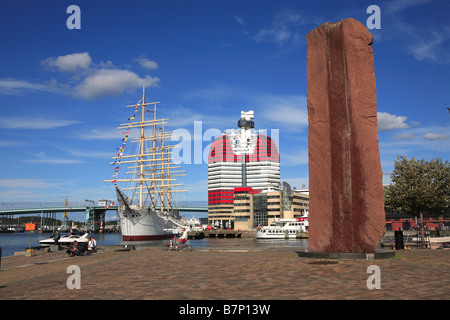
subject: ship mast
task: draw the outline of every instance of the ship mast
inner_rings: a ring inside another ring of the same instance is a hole
[[[145,131],[144,120],[145,112],[145,85],[143,88],[142,104],[141,109],[141,123],[142,123],[140,135],[139,139],[140,139],[140,164],[139,185],[139,207],[143,207],[143,194],[144,172],[144,151]]]
[[[121,188],[121,190],[130,190],[137,193],[139,207],[144,207],[147,199],[152,201],[148,205],[154,210],[158,205],[162,211],[171,208],[171,192],[187,192],[187,190],[172,190],[172,186],[178,186],[183,185],[173,183],[176,179],[173,177],[182,176],[185,174],[171,174],[185,171],[170,171],[181,166],[175,166],[171,161],[170,152],[174,146],[170,145],[165,145],[165,139],[169,138],[172,132],[163,130],[168,119],[157,119],[156,114],[156,105],[160,102],[145,102],[145,86],[143,89],[142,99],[136,104],[125,107],[135,108],[136,119],[139,117],[138,112],[140,107],[140,119],[132,120],[134,116],[130,118],[128,123],[121,124],[117,129],[125,129],[127,134],[133,129],[137,130],[138,136],[133,139],[131,143],[137,143],[137,149],[134,154],[122,155],[121,151],[117,156],[112,158],[115,161],[110,164],[115,165],[117,170],[121,166],[126,166],[124,174],[133,175],[129,178],[106,180],[114,183],[119,182],[128,182],[135,183],[133,187]],[[153,112],[153,117],[149,120],[145,120],[146,112]],[[148,107],[153,104],[153,111]],[[129,199],[132,202],[133,192]]]
[[[152,171],[152,176],[153,180],[156,176],[156,169],[155,165],[156,153],[156,103],[154,106],[153,115],[153,119],[154,123],[153,128],[153,135],[155,138],[152,142],[153,149],[152,147],[153,159],[154,160],[152,163],[153,166]],[[155,195],[153,192],[151,195],[151,207],[155,209]],[[152,182],[152,190],[155,190],[155,187],[156,181],[154,180]]]

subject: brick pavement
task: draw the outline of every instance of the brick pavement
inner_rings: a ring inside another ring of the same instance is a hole
[[[260,250],[209,250],[189,252],[166,252],[159,248],[149,248],[126,252],[115,252],[110,248],[104,248],[103,252],[87,256],[63,259],[0,271],[0,300],[31,299],[53,299],[57,300],[78,299],[104,299],[201,300],[280,300],[353,299],[373,300],[395,299],[416,300],[448,300],[450,296],[450,250],[422,250],[398,251],[396,258],[377,260],[331,260],[300,258],[294,251]],[[66,283],[70,275],[66,272],[69,265],[78,265],[81,271],[81,289],[68,289]],[[381,289],[368,290],[366,282],[371,275],[366,272],[369,265],[377,265],[381,272]]]

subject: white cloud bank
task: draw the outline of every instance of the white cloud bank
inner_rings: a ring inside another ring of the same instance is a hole
[[[147,58],[142,56],[134,60],[137,61],[141,67],[146,68],[144,69],[154,70],[158,69],[159,66],[158,65],[155,61],[150,60]]]
[[[426,133],[423,137],[424,139],[429,140],[444,140],[448,139],[448,136],[443,134],[431,133]]]
[[[378,130],[381,131],[388,131],[396,129],[405,129],[409,128],[409,126],[406,122],[407,118],[406,116],[399,116],[387,113],[388,112],[379,112],[377,113],[378,125]]]
[[[0,94],[7,95],[17,95],[21,94],[25,91],[50,91],[46,85],[34,83],[24,80],[18,80],[10,78],[5,79],[0,79]]]
[[[269,27],[262,29],[253,37],[253,40],[257,42],[273,42],[279,45],[279,46],[283,46],[289,42],[293,43],[297,43],[300,41],[301,35],[300,37],[299,27],[305,24],[303,17],[298,13],[292,10],[285,9],[275,14],[272,23]]]
[[[111,69],[101,69],[91,74],[83,80],[83,82],[75,87],[75,95],[85,99],[95,99],[102,96],[111,95],[116,96],[128,90],[132,90],[143,86],[150,87],[157,87],[159,82],[159,78],[150,76],[148,75],[143,78],[139,77],[136,73],[128,70]]]
[[[87,51],[82,53],[74,53],[56,57],[51,57],[41,61],[42,65],[52,68],[59,72],[66,73],[72,73],[76,75],[71,79],[70,84],[59,83],[60,87],[72,86],[74,90],[63,90],[69,92],[76,97],[88,100],[96,99],[105,96],[116,96],[121,94],[126,91],[134,90],[143,86],[150,87],[159,87],[159,78],[148,75],[140,76],[131,70],[114,67],[112,61],[102,62],[95,64]],[[150,70],[154,70],[158,68],[158,63],[142,56],[133,61],[137,61],[142,68]],[[2,87],[0,82],[0,91]]]
[[[67,126],[79,123],[79,121],[60,119],[34,118],[36,117],[4,117],[0,119],[0,128],[9,129],[50,129]]]
[[[71,73],[76,72],[81,69],[88,69],[92,61],[92,59],[87,51],[83,53],[75,53],[57,57],[57,58],[52,57],[48,58],[41,62],[44,65],[57,68],[60,72],[69,72]]]
[[[40,179],[16,179],[12,178],[14,179],[0,179],[0,187],[9,188],[16,188],[20,189],[25,188],[25,189],[36,188],[53,188],[57,186],[56,184]]]

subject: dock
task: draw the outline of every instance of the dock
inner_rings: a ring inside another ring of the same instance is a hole
[[[188,232],[188,235],[189,239],[201,239],[205,237],[212,238],[254,238],[256,233],[256,231],[252,230],[230,230],[221,229],[217,230],[213,230],[193,231]]]
[[[302,232],[297,234],[296,235],[296,239],[308,239],[309,237],[309,233]]]
[[[202,239],[206,237],[209,238],[255,238],[256,230],[230,230],[221,229],[217,230],[191,231],[188,232],[188,239]],[[299,233],[295,235],[297,239],[308,239],[310,234],[306,233]]]

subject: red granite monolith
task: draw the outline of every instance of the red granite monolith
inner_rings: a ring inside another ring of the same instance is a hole
[[[373,38],[369,31],[360,23],[353,19],[345,19],[335,23],[325,23],[310,32],[307,36],[307,97],[309,128],[309,174],[310,208],[309,245],[308,252],[334,252],[338,253],[373,252],[385,231],[385,219],[382,174],[378,144],[376,97],[376,87],[372,46]]]

